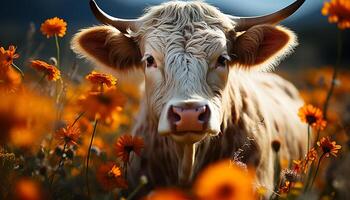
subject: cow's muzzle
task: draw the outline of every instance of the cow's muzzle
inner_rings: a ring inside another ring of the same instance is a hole
[[[210,109],[208,105],[197,102],[189,102],[187,103],[180,103],[169,107],[167,116],[172,132],[179,135],[189,133],[189,132],[194,133],[202,133],[206,131],[211,114]]]

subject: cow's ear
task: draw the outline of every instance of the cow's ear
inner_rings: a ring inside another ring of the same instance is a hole
[[[98,65],[113,68],[119,70],[123,70],[134,69],[142,66],[141,59],[141,55],[139,47],[135,41],[131,38],[125,35],[115,28],[111,26],[97,26],[85,29],[84,29],[75,35],[71,43],[71,46],[74,52]]]
[[[264,25],[257,25],[249,29],[245,32],[238,36],[236,38],[231,44],[231,53],[234,57],[231,64],[234,64],[244,68],[255,69],[265,71],[271,69],[281,61],[281,60],[292,52],[297,43],[296,35],[291,31],[285,28],[280,26]]]

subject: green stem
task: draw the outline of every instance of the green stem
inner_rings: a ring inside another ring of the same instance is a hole
[[[307,135],[308,133],[307,144],[307,151],[309,151],[310,145],[310,125],[308,125],[307,132],[308,132]]]
[[[71,126],[72,128],[78,120],[85,114],[85,110],[84,112],[80,113],[76,119],[74,121]]]
[[[39,88],[39,86],[46,76],[45,72],[44,74],[36,84],[34,87],[35,90],[38,86]]]
[[[57,68],[61,69],[60,68],[60,49],[58,37],[59,36],[55,35],[55,39],[57,54]]]
[[[89,180],[88,176],[89,162],[91,149],[93,141],[95,135],[98,122],[98,121],[96,118],[93,131],[90,142],[87,154],[86,165],[86,172],[85,170],[86,174],[85,173],[86,177],[86,183],[87,191],[89,199],[91,199],[90,195]]]
[[[136,187],[126,199],[126,200],[130,200],[133,199],[133,198],[145,184],[145,182],[144,184],[141,180],[139,184],[137,187]]]
[[[319,159],[315,173],[312,179],[311,184],[309,189],[311,189],[318,173],[318,169],[319,171],[320,164],[323,158],[326,154],[324,152]]]
[[[342,44],[343,46],[342,39],[342,32],[343,31],[339,30],[337,40],[337,58],[336,63],[334,66],[330,89],[329,89],[325,102],[323,109],[324,117],[324,119],[327,119],[327,113],[330,100],[331,97],[333,93],[337,76],[339,66],[341,61],[342,49]]]
[[[12,63],[12,66],[20,73],[22,77],[24,77],[24,73],[23,72],[16,64]]]

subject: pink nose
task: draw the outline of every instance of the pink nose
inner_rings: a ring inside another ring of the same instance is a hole
[[[171,106],[168,113],[168,118],[173,131],[179,132],[202,131],[205,129],[209,120],[210,115],[210,111],[208,106],[206,105],[200,105],[202,106],[194,105],[187,105],[183,106]]]

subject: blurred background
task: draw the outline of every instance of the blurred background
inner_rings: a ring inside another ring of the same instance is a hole
[[[71,36],[81,28],[99,24],[95,19],[90,11],[88,1],[89,0],[12,0],[10,1],[2,1],[0,8],[0,45],[6,47],[11,44],[17,46],[22,58],[26,58],[28,54],[35,56],[40,55],[41,59],[48,60],[50,56],[55,55],[54,42],[48,42],[40,32],[40,24],[48,18],[57,16],[64,19],[68,24],[68,29],[67,36],[61,39],[63,64],[66,68],[74,61],[75,56],[69,48],[69,43]],[[338,30],[335,24],[329,24],[326,17],[321,15],[321,9],[323,4],[323,0],[306,0],[305,4],[292,16],[282,23],[297,33],[300,44],[293,55],[283,62],[277,70],[289,71],[291,70],[310,67],[320,67],[335,64],[336,56],[336,37]],[[240,16],[250,16],[266,14],[282,8],[293,2],[295,0],[207,0],[207,2],[217,7],[224,12],[230,14]],[[112,15],[125,18],[135,18],[140,17],[146,7],[164,2],[161,0],[96,0],[101,8]],[[350,62],[349,52],[350,36],[349,31],[344,31],[344,45],[342,63],[342,67],[348,66]],[[84,66],[88,66],[89,64],[79,60]]]

